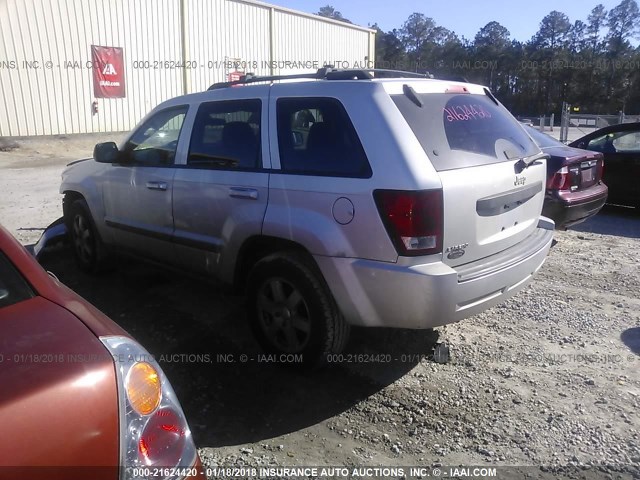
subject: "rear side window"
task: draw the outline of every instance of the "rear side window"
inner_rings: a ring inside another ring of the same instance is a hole
[[[247,100],[208,102],[201,105],[197,113],[192,133],[187,162],[187,166],[202,168],[235,169],[258,169],[260,158],[261,102],[258,98]]]
[[[352,123],[343,106],[337,99],[316,97],[312,98],[282,98],[277,101],[277,115],[278,141],[282,172],[314,175],[354,177],[367,178],[371,176],[371,171],[363,148]]]
[[[0,252],[0,308],[15,304],[33,297],[33,292],[23,277],[18,272],[5,255]]]
[[[488,96],[473,94],[417,94],[413,100],[408,95],[393,95],[392,99],[404,117],[437,170],[441,171],[500,162],[531,156],[539,153],[539,149],[514,118],[508,113],[504,107],[496,104]]]

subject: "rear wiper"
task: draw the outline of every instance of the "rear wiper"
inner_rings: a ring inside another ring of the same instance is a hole
[[[517,174],[521,172],[537,161],[542,160],[548,160],[550,157],[550,155],[542,152],[541,153],[535,154],[528,157],[522,158],[516,162],[514,167]]]
[[[493,103],[498,106],[500,105],[498,101],[488,88],[483,88],[485,95],[489,97]]]
[[[414,103],[419,107],[422,108],[424,104],[413,87],[407,84],[403,84],[403,93]]]

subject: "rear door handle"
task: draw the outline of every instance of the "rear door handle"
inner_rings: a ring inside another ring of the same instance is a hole
[[[150,181],[146,183],[146,187],[149,189],[153,190],[166,191],[167,189],[167,184],[166,182],[158,181]]]
[[[229,187],[229,196],[233,198],[239,198],[257,200],[258,198],[258,191],[252,188],[238,187]]]

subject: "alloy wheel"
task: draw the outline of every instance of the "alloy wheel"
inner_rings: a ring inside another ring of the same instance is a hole
[[[291,283],[281,278],[270,278],[264,282],[259,290],[257,306],[260,326],[270,343],[281,351],[292,353],[299,352],[306,346],[309,341],[311,330],[311,318],[308,306],[299,290]]]
[[[80,214],[78,214],[74,217],[73,224],[73,237],[74,247],[81,261],[86,264],[89,264],[92,260],[94,253],[94,240],[91,226],[87,218]]]

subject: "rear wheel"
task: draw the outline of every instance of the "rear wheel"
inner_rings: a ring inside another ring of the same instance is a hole
[[[108,255],[96,229],[87,204],[84,199],[76,199],[69,206],[65,214],[65,221],[71,241],[75,259],[80,269],[88,273],[96,273],[105,269],[108,259]]]
[[[342,351],[348,338],[349,326],[341,315],[329,290],[317,269],[302,255],[295,253],[273,254],[259,261],[250,272],[247,291],[248,315],[253,330],[259,343],[266,352],[272,354],[279,354],[284,362],[300,354],[302,366],[317,367],[325,363],[328,355]]]

